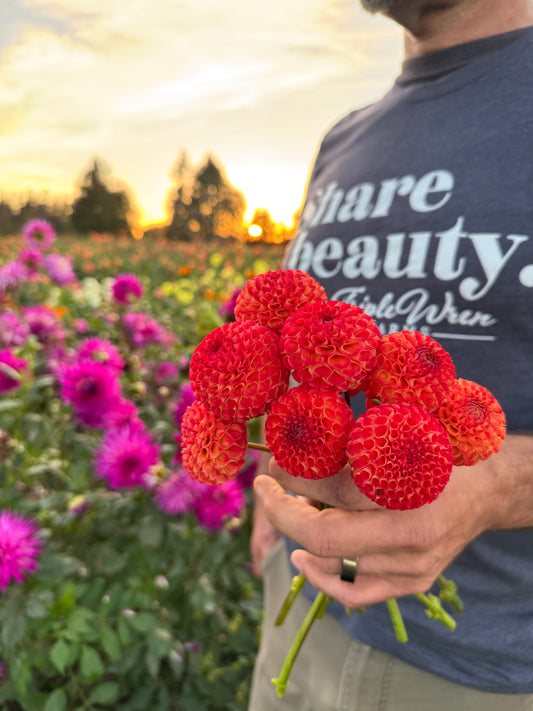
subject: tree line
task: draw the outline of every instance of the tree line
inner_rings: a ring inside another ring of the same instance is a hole
[[[294,237],[294,228],[275,223],[266,209],[257,209],[252,219],[256,229],[252,236],[246,230],[244,223],[246,203],[243,193],[231,184],[218,160],[210,155],[198,166],[193,165],[187,152],[182,150],[171,175],[173,184],[166,197],[167,223],[145,232],[145,236],[162,235],[170,239],[190,242],[200,239],[207,241],[219,238],[259,239],[271,242],[281,242]],[[112,184],[110,172],[101,159],[94,159],[90,168],[82,179],[76,196],[72,202],[55,203],[31,198],[15,207],[7,198],[0,197],[0,235],[18,234],[26,222],[32,219],[45,219],[53,225],[59,234],[87,235],[93,232],[132,236],[137,230],[138,212],[134,200],[125,188]]]

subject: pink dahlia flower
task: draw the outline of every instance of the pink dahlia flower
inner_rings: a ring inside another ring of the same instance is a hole
[[[161,510],[169,514],[182,514],[192,510],[193,504],[198,496],[204,489],[204,485],[197,481],[191,478],[184,468],[180,468],[157,486],[154,497],[157,505]]]
[[[234,321],[235,319],[235,308],[237,300],[242,290],[241,288],[237,288],[230,297],[226,301],[222,302],[218,311],[219,315],[227,322]]]
[[[121,427],[127,425],[144,427],[144,424],[140,418],[138,409],[133,402],[125,398],[121,398],[117,403],[108,413],[103,416],[102,421],[102,427],[107,430]]]
[[[60,286],[66,286],[72,284],[76,279],[76,275],[73,268],[72,261],[69,257],[57,254],[49,254],[44,257],[43,264],[44,268],[54,283]]]
[[[4,313],[0,313],[0,346],[7,348],[20,346],[24,344],[28,338],[29,332],[27,327],[14,312],[6,312]]]
[[[83,341],[77,349],[77,354],[80,359],[87,359],[95,362],[99,362],[109,367],[117,374],[123,373],[124,367],[124,362],[117,347],[107,340],[98,338],[90,338]]]
[[[143,287],[139,278],[132,274],[122,274],[117,277],[112,284],[112,294],[115,301],[120,304],[127,305],[140,298],[143,294]]]
[[[174,408],[173,416],[175,424],[179,430],[181,427],[181,423],[187,407],[193,403],[196,399],[191,386],[190,383],[184,383],[180,388],[179,396]]]
[[[12,351],[7,349],[7,350],[0,350],[0,394],[13,390],[20,386],[20,381],[16,376],[17,372],[19,375],[27,369],[27,364],[26,360],[16,357]]]
[[[65,340],[65,332],[60,321],[54,312],[45,306],[33,305],[25,308],[23,312],[23,317],[27,324],[30,332],[33,335],[44,345],[48,346]]]
[[[34,249],[27,249],[21,251],[18,258],[20,263],[23,265],[26,273],[26,278],[32,280],[39,275],[39,268],[43,262],[43,258],[40,250]]]
[[[80,360],[65,368],[60,374],[60,395],[63,400],[73,405],[79,420],[90,426],[97,427],[102,425],[105,417],[113,410],[121,399],[121,387],[117,376],[107,365],[89,360]]]
[[[39,219],[29,221],[29,222],[24,225],[22,232],[23,237],[29,248],[36,249],[41,251],[48,250],[55,240],[56,235],[53,226],[45,220]]]
[[[239,483],[233,479],[220,485],[204,485],[200,494],[195,500],[193,506],[197,520],[205,529],[213,531],[219,530],[228,519],[239,516],[241,514],[245,504],[245,497],[242,489]]]
[[[172,334],[168,333],[155,319],[142,312],[130,312],[123,315],[122,322],[127,332],[131,344],[135,347],[144,347],[153,344],[165,346],[170,346],[175,339]]]
[[[120,428],[107,431],[100,443],[95,455],[95,469],[98,476],[106,481],[111,489],[129,489],[145,485],[151,467],[158,463],[160,455],[159,447],[153,441],[149,433],[138,426],[125,426]]]
[[[24,574],[34,572],[38,566],[37,559],[41,552],[43,541],[38,538],[37,533],[38,529],[32,520],[4,509],[0,514],[0,589],[3,593],[12,579],[21,585],[24,581]]]
[[[24,265],[17,260],[6,263],[6,264],[0,267],[0,293],[3,293],[11,289],[18,287],[26,278],[26,271]]]

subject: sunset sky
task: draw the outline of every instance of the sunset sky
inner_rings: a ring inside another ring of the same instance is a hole
[[[288,223],[301,202],[308,171],[321,135],[340,115],[377,99],[389,88],[401,63],[401,34],[392,21],[362,12],[356,0],[270,0],[266,2],[206,0],[8,0],[0,4],[0,195],[72,195],[95,155],[105,160],[114,173],[135,195],[144,223],[161,220],[172,168],[181,149],[186,149],[196,165],[211,151],[225,168],[230,181],[246,195],[249,217],[255,207],[267,208],[275,219]]]

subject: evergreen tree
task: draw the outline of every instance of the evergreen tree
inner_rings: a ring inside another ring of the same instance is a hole
[[[85,176],[81,188],[81,195],[73,202],[71,220],[73,228],[81,234],[86,234],[92,231],[116,234],[125,232],[131,234],[130,218],[132,210],[129,198],[124,190],[112,190],[105,184],[100,163],[96,159],[92,167]]]
[[[229,182],[223,171],[210,156],[194,175],[183,153],[177,170],[178,183],[172,201],[172,216],[168,231],[169,238],[192,240],[198,237],[209,240],[215,237],[237,236],[241,233],[246,204],[243,194]]]

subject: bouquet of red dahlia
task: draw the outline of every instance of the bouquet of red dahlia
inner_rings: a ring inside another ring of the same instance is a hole
[[[494,395],[477,383],[457,378],[451,357],[439,343],[421,332],[402,331],[382,336],[373,319],[357,306],[329,300],[322,286],[303,271],[277,269],[250,279],[239,294],[235,308],[235,322],[227,323],[210,332],[196,347],[190,362],[190,382],[197,400],[188,408],[183,419],[181,444],[183,464],[191,477],[209,483],[222,483],[236,476],[244,464],[248,440],[248,421],[264,414],[266,445],[280,466],[293,476],[317,479],[332,476],[349,463],[354,484],[371,500],[388,509],[413,509],[435,500],[446,487],[453,465],[472,465],[498,451],[505,435],[505,416]],[[437,596],[419,595],[431,615],[453,628],[455,621],[443,609]],[[305,633],[303,629],[276,682],[280,696],[286,687],[289,672]],[[394,629],[401,642],[407,639],[397,604],[392,600],[388,602]],[[366,397],[366,412],[356,419],[349,404],[350,396],[363,391]],[[307,625],[322,614],[327,598],[319,592]],[[458,611],[461,607],[452,582],[438,579]],[[303,578],[297,575],[279,618],[280,624]]]

